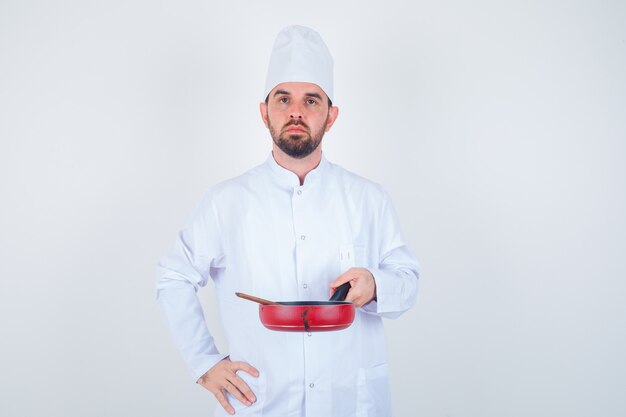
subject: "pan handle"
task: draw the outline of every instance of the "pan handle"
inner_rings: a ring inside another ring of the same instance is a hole
[[[351,287],[351,286],[350,282],[347,282],[336,288],[335,292],[334,292],[329,301],[344,301]]]
[[[247,300],[256,302],[263,305],[279,305],[279,303],[272,301],[253,296],[244,293],[236,292],[235,294],[239,297]]]

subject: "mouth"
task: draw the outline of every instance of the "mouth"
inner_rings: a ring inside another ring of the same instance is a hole
[[[293,126],[288,128],[285,131],[290,134],[301,134],[306,133],[308,132],[304,129],[300,127]]]
[[[301,122],[295,123],[292,122],[287,124],[283,130],[285,133],[292,134],[304,134],[308,133],[308,128],[305,124]]]

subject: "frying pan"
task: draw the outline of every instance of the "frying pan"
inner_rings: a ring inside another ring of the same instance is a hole
[[[351,284],[347,282],[338,287],[329,301],[308,301],[274,302],[236,292],[237,296],[259,303],[259,316],[263,325],[270,330],[294,332],[315,332],[341,330],[350,326],[354,320],[355,308],[353,303],[344,301]]]

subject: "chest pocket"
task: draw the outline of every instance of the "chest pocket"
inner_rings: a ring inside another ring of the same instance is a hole
[[[340,246],[339,255],[340,270],[342,274],[352,267],[372,268],[373,267],[369,259],[367,247],[363,245],[350,244],[346,244]]]

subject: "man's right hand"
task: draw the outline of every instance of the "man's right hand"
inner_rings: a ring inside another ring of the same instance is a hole
[[[259,371],[245,362],[233,362],[227,357],[210,368],[198,381],[198,383],[214,394],[216,398],[223,408],[231,415],[235,413],[234,409],[229,403],[226,397],[226,391],[242,403],[248,406],[257,401],[254,394],[242,378],[235,373],[240,370],[245,372],[255,377],[259,377]]]

